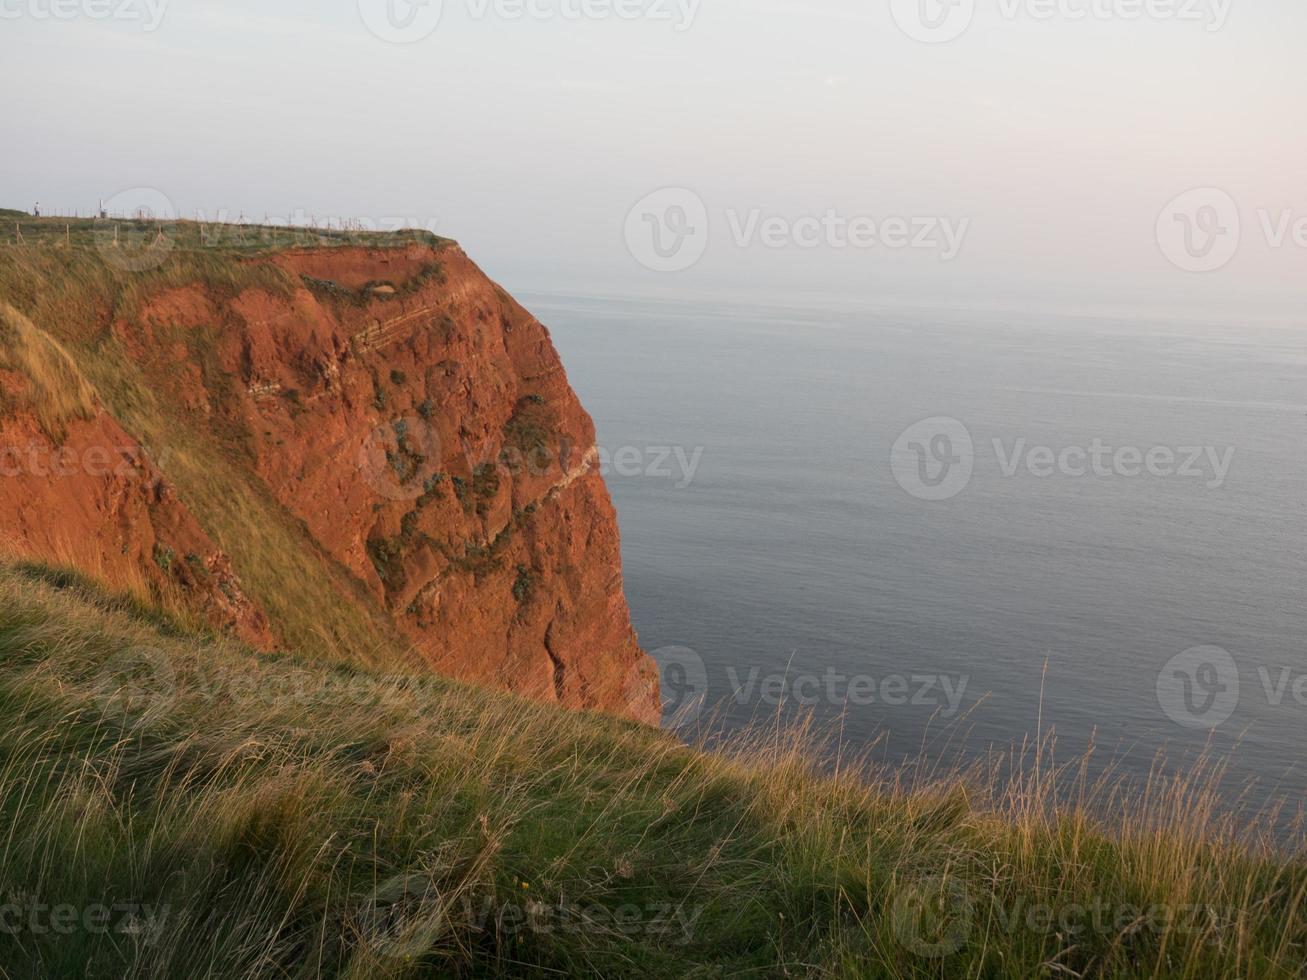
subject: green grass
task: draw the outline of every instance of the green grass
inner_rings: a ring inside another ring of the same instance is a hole
[[[712,754],[636,724],[571,713],[438,679],[324,665],[308,658],[257,656],[229,642],[186,635],[58,570],[0,568],[0,972],[12,977],[809,977],[1300,977],[1307,962],[1306,867],[1245,825],[1218,815],[1202,772],[1131,795],[1089,786],[1077,806],[1052,807],[1060,774],[1045,765],[1000,793],[982,772],[914,784],[860,767],[825,776],[809,760],[816,747],[801,733],[757,735]],[[1155,905],[1177,911],[1179,923],[1146,914]]]

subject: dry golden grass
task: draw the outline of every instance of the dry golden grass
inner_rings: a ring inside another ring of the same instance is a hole
[[[0,963],[29,975],[116,977],[1171,977],[1300,977],[1307,966],[1307,866],[1296,843],[1274,835],[1266,818],[1241,819],[1220,810],[1211,766],[1135,787],[1109,775],[1089,779],[1084,761],[1057,767],[1049,738],[1027,747],[1022,765],[924,777],[846,762],[836,774],[823,771],[821,743],[810,730],[760,731],[706,752],[642,726],[567,712],[427,677],[330,668],[161,631],[148,615],[50,574],[0,572],[0,759],[0,881],[30,904],[135,903],[156,910],[144,940],[89,933],[0,935]]]
[[[0,543],[0,565],[20,567],[33,574],[40,569],[48,569],[61,580],[82,582],[86,590],[113,596],[137,609],[158,617],[196,635],[204,634],[210,628],[181,587],[174,580],[162,576],[156,581],[151,580],[142,567],[131,561],[109,562],[98,542],[74,536],[56,536],[51,547],[34,548],[15,541]]]
[[[67,422],[75,418],[90,419],[98,410],[95,392],[66,350],[54,339],[9,305],[0,302],[0,370],[11,371],[25,379],[25,389],[19,403],[5,406],[6,410],[26,409],[35,413],[47,435],[57,441],[63,438]]]

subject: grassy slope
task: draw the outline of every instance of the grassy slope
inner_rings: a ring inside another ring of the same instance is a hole
[[[73,248],[0,246],[0,302],[10,303],[68,351],[115,418],[150,452],[201,524],[229,556],[248,593],[265,609],[279,638],[304,654],[339,663],[381,664],[402,659],[404,647],[390,619],[347,572],[322,551],[299,522],[276,501],[231,445],[224,445],[182,409],[157,396],[138,365],[124,351],[109,328],[116,319],[131,320],[150,296],[172,287],[200,285],[215,299],[231,298],[250,286],[285,294],[298,283],[269,264],[242,262],[244,256],[293,243],[274,236],[265,239],[251,230],[249,246],[225,239],[222,247],[182,248],[199,231],[196,225],[182,224],[173,231],[179,242],[158,267],[136,272],[106,264],[99,249],[78,246],[78,235],[94,240],[92,222],[73,223]],[[215,322],[209,330],[183,331],[168,340],[187,343],[197,364],[210,365],[213,341],[224,325]],[[29,243],[39,231],[50,232],[49,221],[23,227]]]
[[[76,418],[92,418],[96,409],[94,393],[68,354],[51,338],[10,307],[0,304],[0,370],[12,371],[26,378],[29,388],[21,404],[7,405],[7,399],[0,398],[0,412],[20,408],[33,410],[44,430],[53,440],[63,437],[67,423]]]
[[[797,740],[763,740],[729,758],[689,749],[657,731],[447,683],[252,655],[234,645],[192,637],[147,610],[108,598],[70,576],[0,569],[0,888],[0,969],[8,976],[175,977],[587,976],[764,977],[1301,976],[1305,964],[1307,867],[1260,849],[1236,847],[1232,826],[1215,818],[1200,787],[1156,790],[1153,825],[1123,816],[1110,834],[1075,812],[1051,818],[1040,804],[1053,779],[1048,772],[1002,801],[956,782],[918,790],[813,774]],[[138,921],[119,911],[109,936],[78,926],[66,935],[5,926],[4,909],[60,904],[136,905]],[[1185,913],[1177,927],[1146,917],[1156,902]]]

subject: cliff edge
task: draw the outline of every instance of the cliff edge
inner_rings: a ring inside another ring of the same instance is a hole
[[[369,664],[418,659],[440,673],[572,707],[658,722],[657,672],[637,643],[623,593],[617,519],[596,462],[594,425],[572,390],[545,327],[477,269],[456,244],[440,239],[278,244],[214,241],[197,226],[185,226],[193,246],[121,256],[102,236],[85,244],[10,246],[0,251],[0,444],[5,453],[0,489],[0,533],[11,555],[77,566],[112,583],[172,595],[214,626],[265,650],[291,647],[328,660]]]

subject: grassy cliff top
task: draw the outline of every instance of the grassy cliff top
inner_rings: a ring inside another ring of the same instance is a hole
[[[171,249],[211,249],[251,254],[264,254],[295,248],[363,247],[370,248],[397,247],[416,243],[438,248],[454,241],[420,229],[368,230],[361,228],[317,228],[255,223],[203,222],[188,220],[147,220],[124,218],[70,218],[45,216],[37,218],[25,212],[0,208],[0,245],[67,245],[126,250],[148,250],[162,234]]]
[[[770,977],[1301,976],[1307,961],[1307,867],[1216,812],[1201,773],[1133,795],[1081,785],[1081,806],[1054,808],[1062,773],[1044,766],[999,795],[981,772],[912,788],[862,767],[834,777],[816,771],[804,736],[761,735],[718,753],[695,750],[654,729],[556,709],[439,680],[255,655],[234,644],[194,636],[147,608],[106,594],[75,575],[41,567],[0,567],[0,806],[6,830],[0,852],[0,964],[14,976],[161,977]]]

